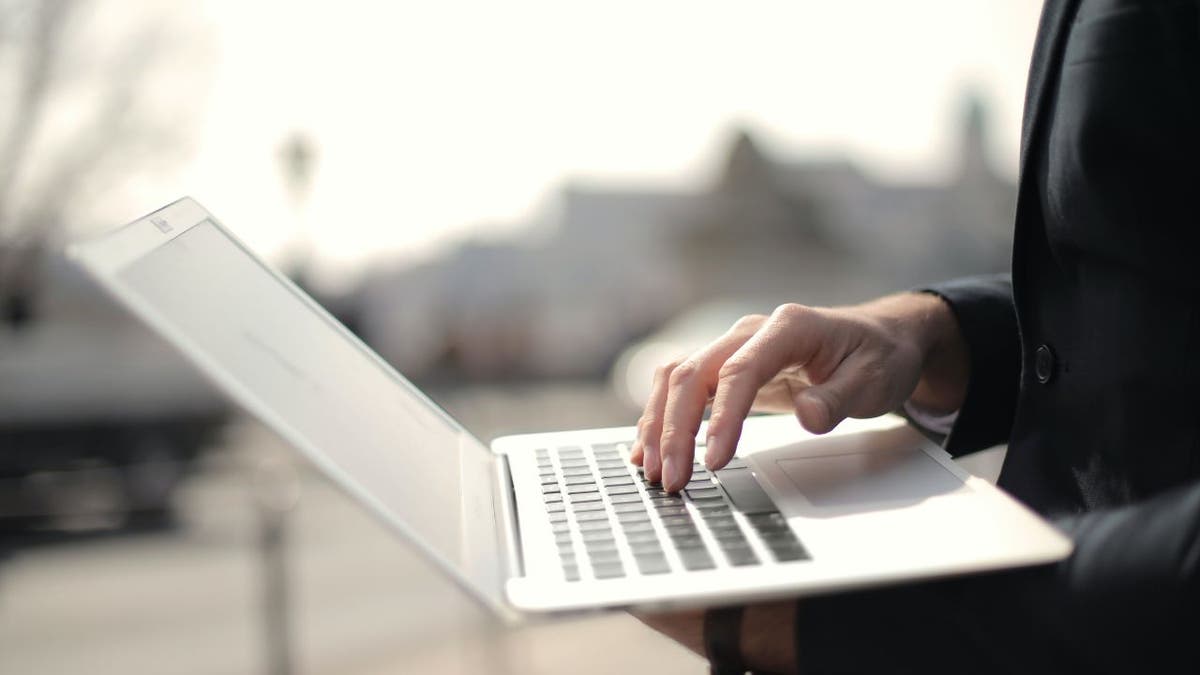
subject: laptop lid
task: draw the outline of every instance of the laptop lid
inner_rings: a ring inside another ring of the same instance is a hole
[[[506,481],[499,479],[502,461],[287,279],[262,262],[195,201],[185,198],[103,237],[70,247],[69,253],[122,302],[177,347],[234,400],[300,450],[324,472],[412,542],[483,604],[510,619],[502,588],[514,565],[505,530]]]

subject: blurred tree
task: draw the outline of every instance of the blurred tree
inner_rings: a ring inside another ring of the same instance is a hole
[[[179,121],[152,111],[148,82],[152,71],[163,63],[167,44],[163,23],[126,5],[85,0],[0,0],[0,319],[18,325],[32,318],[44,254],[57,245],[68,222],[85,210],[88,197],[106,193],[129,172],[132,162],[152,154],[160,161],[179,148]],[[170,35],[172,48],[181,43],[179,34]],[[119,31],[107,30],[112,23],[121,26]]]

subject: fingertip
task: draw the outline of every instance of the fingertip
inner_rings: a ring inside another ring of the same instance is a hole
[[[630,460],[632,464],[640,466],[644,463],[644,453],[640,441],[635,441],[630,450]]]
[[[678,461],[677,458],[668,455],[663,457],[663,474],[662,483],[665,490],[672,493],[679,492],[687,483],[690,479],[692,462],[688,461]]]
[[[711,471],[721,468],[728,461],[723,458],[723,449],[721,445],[721,441],[714,435],[708,435],[706,442],[706,448],[704,460],[705,468]]]

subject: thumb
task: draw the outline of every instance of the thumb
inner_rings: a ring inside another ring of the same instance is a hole
[[[854,402],[861,401],[868,392],[869,383],[862,368],[855,365],[849,359],[836,370],[831,378],[822,383],[810,386],[797,392],[793,399],[795,414],[804,428],[813,433],[822,434],[829,432],[854,411]]]
[[[838,408],[836,402],[831,400],[831,394],[827,388],[813,386],[808,388],[797,394],[794,398],[794,405],[795,413],[802,426],[812,433],[823,434],[832,430],[845,417],[837,412]]]

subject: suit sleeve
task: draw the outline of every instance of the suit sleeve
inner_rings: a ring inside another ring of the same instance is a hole
[[[1076,541],[1071,557],[1056,565],[799,600],[796,617],[796,650],[800,672],[810,675],[864,673],[1191,673],[1200,672],[1200,654],[1194,645],[1200,621],[1200,486],[1200,481],[1137,505],[1086,514],[1056,523]]]
[[[1020,374],[1020,344],[1012,291],[1011,276],[1007,274],[959,279],[934,285],[921,290],[940,296],[952,309],[968,348],[970,373],[966,397],[946,444],[947,452],[957,456],[1005,442],[1008,438],[1014,419]]]

